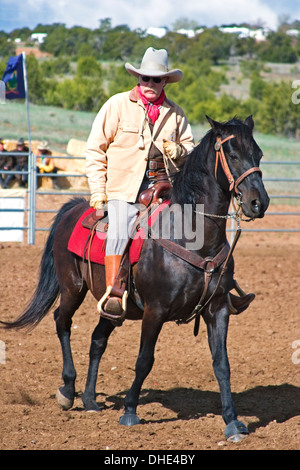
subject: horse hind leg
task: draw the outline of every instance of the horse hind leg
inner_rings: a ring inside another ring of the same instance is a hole
[[[61,345],[63,361],[62,380],[63,378],[64,385],[58,389],[56,396],[58,403],[64,410],[68,410],[73,406],[75,395],[75,388],[76,372],[73,360],[70,340],[71,334],[72,317],[83,301],[87,291],[87,289],[82,289],[80,293],[74,294],[74,292],[67,294],[62,293],[61,297],[60,306],[54,311],[54,317],[56,324],[56,331]]]

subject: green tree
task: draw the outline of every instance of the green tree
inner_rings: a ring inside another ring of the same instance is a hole
[[[12,40],[19,38],[23,41],[26,42],[30,36],[31,34],[31,30],[27,27],[23,27],[25,28],[18,28],[13,30],[9,35]]]
[[[214,64],[218,64],[220,60],[228,59],[233,39],[230,34],[223,33],[217,28],[212,28],[206,30],[194,38],[190,38],[190,44],[188,48],[182,56],[179,56],[179,60],[183,63],[189,63],[192,65],[205,59],[210,60]]]
[[[120,60],[125,61],[131,57],[135,46],[138,42],[138,37],[136,32],[131,32],[127,26],[119,26],[115,28],[108,31],[105,35],[105,40],[102,45],[100,53],[100,58],[103,60]]]
[[[264,95],[268,86],[267,82],[262,79],[259,75],[260,74],[255,73],[253,76],[250,86],[250,97],[253,98],[260,100],[263,100]]]
[[[107,98],[101,86],[101,82],[98,80],[83,80],[78,78],[76,79],[67,79],[62,82],[57,83],[55,87],[51,91],[47,92],[47,104],[75,110],[80,111],[90,111],[97,112],[107,99]]]
[[[167,96],[172,100],[182,107],[190,120],[196,122],[202,122],[205,118],[205,114],[201,114],[203,108],[200,103],[213,103],[216,101],[215,93],[219,90],[220,84],[227,80],[222,72],[212,71],[209,61],[205,60],[191,67],[188,65],[183,65],[181,68],[183,72],[183,80],[178,83],[173,84],[167,90]]]
[[[86,28],[75,26],[69,29],[68,29],[63,25],[59,24],[54,30],[49,33],[45,39],[43,44],[41,44],[40,49],[51,53],[55,56],[63,55],[66,56],[76,56],[78,48],[83,44],[87,44],[92,36],[92,31]]]
[[[137,79],[131,75],[127,72],[124,66],[112,66],[109,71],[109,75],[110,79],[109,78],[108,92],[109,96],[132,89],[137,83]]]
[[[82,57],[78,59],[77,64],[77,76],[80,77],[96,77],[101,78],[103,74],[103,72],[101,66],[94,57],[88,56],[84,57]]]
[[[294,104],[292,101],[292,83],[282,81],[278,83],[275,82],[267,84],[258,113],[259,130],[265,133],[295,136],[300,129],[300,120],[299,105]]]
[[[3,59],[8,59],[8,57],[16,54],[16,47],[15,43],[11,41],[9,43],[8,38],[8,36],[4,33],[0,32],[0,57]]]
[[[57,58],[45,60],[44,61],[40,63],[40,68],[45,76],[46,77],[52,77],[55,75],[62,75],[67,74],[71,72],[70,60],[66,57],[59,57]]]
[[[39,104],[43,104],[44,100],[44,96],[45,88],[46,84],[44,75],[38,61],[34,55],[30,54],[26,58],[27,75],[28,83],[28,89],[29,101],[33,103]]]
[[[295,49],[292,44],[292,38],[282,32],[273,32],[268,36],[267,41],[261,43],[257,45],[257,53],[260,59],[264,61],[274,62],[281,63],[295,63],[297,60],[297,53]]]

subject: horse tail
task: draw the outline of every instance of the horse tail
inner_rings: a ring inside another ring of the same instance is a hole
[[[54,263],[53,248],[56,230],[63,216],[72,208],[76,205],[86,200],[80,198],[76,198],[63,205],[57,214],[55,218],[52,226],[45,246],[40,265],[40,271],[38,284],[31,300],[22,314],[15,320],[11,322],[0,322],[6,329],[19,329],[26,328],[31,329],[35,328],[46,315],[59,296],[60,291]]]

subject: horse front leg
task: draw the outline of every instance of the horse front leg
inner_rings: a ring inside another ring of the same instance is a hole
[[[230,378],[230,366],[229,364],[226,345],[229,320],[229,309],[225,302],[223,306],[217,305],[217,298],[210,306],[204,317],[207,326],[209,346],[212,354],[214,372],[218,382],[220,391],[222,406],[222,416],[226,425],[225,434],[226,439],[236,442],[240,441],[249,432],[243,422],[237,420],[237,415],[231,393]]]
[[[99,364],[107,345],[108,339],[115,327],[110,321],[104,318],[100,318],[100,320],[92,335],[90,350],[89,354],[90,358],[88,373],[85,390],[82,396],[82,400],[86,411],[101,411],[96,401],[96,384],[98,373]]]
[[[125,404],[124,413],[119,420],[119,424],[128,426],[132,426],[140,423],[140,419],[137,415],[136,410],[138,405],[139,395],[144,381],[150,372],[154,363],[154,352],[156,343],[163,324],[163,322],[158,314],[151,315],[150,311],[145,309],[143,317],[141,338],[139,354],[137,360],[135,370],[135,378],[133,383],[125,398]]]

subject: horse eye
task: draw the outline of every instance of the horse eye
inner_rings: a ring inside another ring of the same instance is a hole
[[[238,160],[239,158],[238,154],[234,153],[231,153],[230,155],[230,159],[234,161]]]

